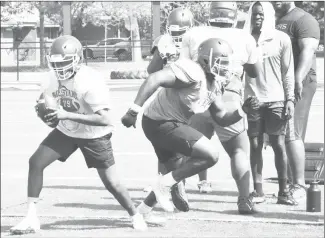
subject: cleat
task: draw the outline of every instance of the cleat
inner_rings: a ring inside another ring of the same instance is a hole
[[[307,188],[305,186],[298,184],[293,184],[295,185],[290,185],[289,187],[289,191],[295,201],[300,200],[306,198],[306,194]]]
[[[197,186],[198,186],[200,193],[208,193],[212,192],[212,190],[211,183],[210,183],[205,180],[203,180],[199,182]]]
[[[256,204],[265,202],[266,198],[265,200],[265,195],[263,194],[258,194],[255,189],[250,195],[251,198],[253,203],[257,203]]]
[[[37,216],[33,217],[26,217],[18,224],[10,229],[10,233],[14,235],[19,235],[24,234],[35,233],[39,231],[40,229],[40,222]]]
[[[174,207],[172,203],[169,198],[170,198],[170,188],[169,186],[165,186],[161,181],[162,175],[159,175],[156,183],[153,187],[153,191],[155,195],[157,201],[163,209],[167,212],[172,212],[174,211]]]
[[[149,224],[157,225],[160,226],[164,226],[166,224],[167,220],[165,217],[161,217],[153,215],[152,213],[148,212],[149,213],[144,213],[142,214],[145,221]]]
[[[183,212],[187,212],[190,210],[187,195],[185,191],[185,187],[183,181],[180,182],[176,184],[171,187],[171,197],[174,205],[178,210]]]
[[[134,229],[140,231],[146,231],[148,228],[146,223],[142,214],[138,213],[133,216],[132,217],[132,224]]]
[[[284,192],[279,192],[278,195],[278,199],[277,204],[288,205],[289,205],[293,206],[298,205],[298,204],[292,196],[290,192],[288,191]]]
[[[238,203],[237,201],[238,209],[239,213],[242,214],[253,214],[258,213],[258,211],[255,206],[255,205],[252,201],[252,197],[238,197]]]

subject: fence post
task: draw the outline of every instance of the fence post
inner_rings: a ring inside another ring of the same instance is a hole
[[[19,46],[17,46],[17,83],[19,80]]]
[[[87,56],[88,52],[88,43],[86,40],[86,45],[85,58],[86,65],[87,65],[87,61],[88,55]]]

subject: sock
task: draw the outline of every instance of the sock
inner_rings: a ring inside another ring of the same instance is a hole
[[[279,187],[279,191],[281,192],[285,192],[287,188],[287,179],[278,179]]]
[[[28,209],[27,216],[36,216],[36,204],[39,199],[39,198],[32,197],[28,197]]]
[[[262,187],[262,183],[254,183],[254,188],[259,195],[264,195],[263,188]]]
[[[162,183],[167,186],[171,186],[170,187],[178,182],[173,178],[172,173],[173,172],[170,172],[168,173],[162,177]]]
[[[143,202],[141,202],[141,203],[137,208],[139,213],[142,214],[149,213],[153,208],[147,205]]]

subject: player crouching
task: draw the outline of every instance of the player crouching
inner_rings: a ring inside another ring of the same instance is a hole
[[[66,35],[59,37],[53,41],[48,58],[49,66],[51,70],[48,80],[42,87],[42,93],[57,100],[61,106],[56,108],[52,108],[49,112],[44,111],[40,103],[36,107],[38,113],[46,123],[52,125],[57,125],[43,141],[34,153],[29,160],[28,191],[28,209],[27,216],[17,225],[10,229],[11,233],[16,234],[35,232],[40,229],[40,223],[36,211],[36,204],[43,186],[43,171],[52,163],[58,160],[64,162],[79,148],[83,154],[88,168],[96,168],[103,183],[106,188],[127,211],[131,218],[134,229],[141,230],[147,230],[147,225],[140,213],[138,213],[131,199],[127,190],[121,183],[118,177],[114,159],[111,141],[112,131],[113,127],[112,123],[111,112],[108,102],[108,91],[103,77],[97,72],[81,63],[83,57],[81,43],[74,37]]]

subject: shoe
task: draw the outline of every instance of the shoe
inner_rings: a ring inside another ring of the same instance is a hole
[[[24,234],[35,233],[40,230],[40,222],[37,216],[33,217],[26,217],[18,224],[10,229],[10,233],[13,235],[20,235]]]
[[[154,215],[150,212],[146,213],[144,213],[142,214],[145,221],[149,224],[157,225],[162,226],[166,224],[167,220],[165,217],[162,217]]]
[[[255,208],[255,204],[252,201],[252,197],[238,197],[237,206],[238,204],[238,210],[240,214],[254,214],[258,212],[259,211]]]
[[[290,192],[288,191],[284,191],[286,192],[279,192],[278,195],[278,199],[277,204],[289,205],[293,206],[298,205],[298,204],[292,196]]]
[[[262,194],[258,194],[255,189],[250,195],[251,198],[253,203],[257,203],[256,204],[265,202],[265,197],[264,193]]]
[[[150,186],[146,187],[142,190],[145,192],[147,192],[147,193],[152,191],[152,187]]]
[[[189,204],[183,181],[180,182],[176,184],[171,187],[171,197],[174,205],[178,210],[183,212],[187,212],[190,210],[189,205]]]
[[[298,184],[294,184],[289,187],[289,191],[291,194],[294,200],[300,200],[306,198],[306,194],[307,188],[305,186]]]
[[[208,193],[212,192],[212,190],[211,183],[209,183],[205,180],[203,180],[199,182],[198,185],[198,186],[200,193]]]
[[[137,230],[142,231],[146,231],[148,229],[147,224],[144,219],[143,215],[139,213],[138,213],[133,216],[132,217],[132,224],[134,229]]]
[[[161,178],[162,180],[162,175],[159,175],[156,183],[153,187],[152,185],[152,190],[154,193],[157,201],[163,209],[167,212],[172,212],[174,211],[174,207],[172,203],[169,198],[170,198],[170,187],[163,184],[162,183]]]

